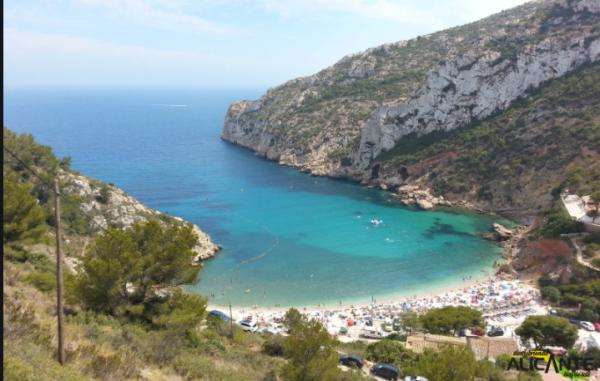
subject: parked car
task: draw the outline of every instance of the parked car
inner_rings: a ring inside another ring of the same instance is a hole
[[[474,335],[479,336],[483,336],[485,335],[485,331],[483,329],[479,328],[475,328],[471,329],[471,334]]]
[[[388,323],[383,323],[382,326],[382,330],[389,333],[392,332],[393,328],[392,324]]]
[[[555,356],[564,356],[568,353],[566,349],[562,347],[552,346],[547,346],[542,349],[548,352],[553,354]]]
[[[371,374],[389,380],[397,380],[400,372],[398,368],[390,364],[386,364],[380,363],[374,365],[370,370]]]
[[[257,331],[262,334],[280,335],[282,332],[282,330],[280,328],[276,327],[265,327]]]
[[[357,355],[343,355],[339,357],[339,359],[340,364],[350,367],[353,367],[361,369],[364,365],[364,361],[363,358]]]
[[[555,316],[559,316],[559,314],[557,310],[553,309],[552,308],[549,312],[550,315]]]
[[[502,328],[496,327],[497,328],[492,328],[487,334],[487,336],[492,337],[496,337],[503,336],[504,334],[504,332]]]
[[[402,329],[401,322],[399,319],[394,319],[393,324],[392,322],[392,327],[394,331],[400,331]]]
[[[364,338],[373,339],[383,339],[384,335],[379,331],[375,329],[371,328],[367,329],[363,329],[360,333],[360,337]]]
[[[419,376],[406,376],[404,380],[405,381],[428,381],[425,377]]]
[[[595,327],[594,326],[591,322],[585,321],[581,321],[579,325],[580,325],[580,327],[588,331],[595,331]]]
[[[243,331],[248,332],[257,332],[258,330],[258,328],[256,322],[249,320],[243,320],[239,322],[239,324]]]
[[[579,326],[580,322],[579,320],[572,318],[571,319],[570,317],[569,322],[578,326]]]
[[[595,322],[594,324],[593,322],[596,331],[599,332],[600,332],[600,322]]]
[[[210,316],[218,318],[226,322],[230,321],[230,317],[224,313],[218,310],[213,310],[209,312],[208,316]]]

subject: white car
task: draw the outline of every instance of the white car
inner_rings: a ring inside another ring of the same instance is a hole
[[[594,326],[591,322],[585,321],[581,321],[580,323],[580,327],[588,331],[595,331],[595,327]]]
[[[274,327],[263,327],[259,332],[263,334],[281,335],[282,334],[282,330],[280,328]]]
[[[373,339],[382,339],[385,337],[383,333],[380,332],[375,329],[363,329],[360,333],[360,337],[364,338]]]
[[[256,322],[248,320],[243,320],[239,322],[239,324],[243,331],[248,332],[257,332],[258,330],[258,328]]]

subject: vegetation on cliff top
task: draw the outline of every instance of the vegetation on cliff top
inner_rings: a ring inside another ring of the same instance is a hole
[[[597,17],[589,12],[574,12],[572,1],[565,7],[557,2],[536,1],[527,3],[469,24],[418,37],[410,40],[387,44],[345,57],[335,64],[311,76],[291,80],[270,90],[257,102],[235,117],[235,122],[247,131],[255,130],[271,138],[269,147],[278,151],[296,155],[300,161],[307,154],[322,150],[326,145],[327,156],[323,159],[333,161],[332,168],[342,161],[348,162],[350,155],[358,146],[361,128],[372,114],[381,106],[401,103],[415,96],[418,90],[428,88],[425,80],[428,72],[445,63],[460,59],[465,61],[463,69],[467,69],[482,57],[496,57],[493,62],[510,62],[529,47],[544,40],[567,41],[585,30],[597,34]]]
[[[412,180],[426,181],[437,193],[452,197],[470,198],[483,203],[511,206],[535,214],[538,208],[546,207],[553,197],[551,190],[555,189],[554,198],[564,188],[579,189],[583,192],[591,191],[600,181],[600,115],[600,64],[595,64],[551,82],[526,98],[522,99],[508,109],[469,127],[448,132],[438,132],[419,137],[414,135],[401,139],[398,145],[378,158],[384,175],[404,167]]]

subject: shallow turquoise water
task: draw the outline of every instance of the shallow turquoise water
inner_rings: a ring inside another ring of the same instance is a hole
[[[460,285],[463,275],[481,276],[499,256],[500,248],[480,238],[493,221],[490,217],[456,212],[424,212],[402,207],[385,192],[364,188],[349,182],[313,177],[256,157],[247,150],[222,142],[219,137],[226,107],[233,100],[258,96],[261,91],[121,90],[22,90],[5,92],[5,125],[18,131],[34,133],[39,141],[53,146],[59,155],[72,155],[75,168],[91,176],[114,183],[150,206],[195,222],[224,247],[223,251],[202,270],[200,282],[187,289],[209,296],[212,304],[259,305],[311,305],[353,300],[362,301],[394,294],[413,294],[425,289]],[[370,226],[370,218],[382,219],[384,223],[377,227]]]

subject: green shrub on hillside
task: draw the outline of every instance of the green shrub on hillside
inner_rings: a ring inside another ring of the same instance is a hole
[[[600,244],[600,233],[598,233],[594,232],[587,235],[583,240],[586,244],[593,243]]]
[[[547,315],[543,316],[528,316],[524,322],[514,332],[520,336],[522,340],[533,340],[538,347],[543,346],[560,346],[566,348],[571,348],[577,339],[578,335],[578,331],[576,326],[572,324],[566,319]]]
[[[561,201],[557,199],[554,203],[551,208],[544,212],[542,215],[545,221],[543,225],[539,227],[537,231],[533,233],[539,237],[552,238],[556,238],[563,234],[574,233],[583,231],[583,225],[579,222],[572,219],[564,208]]]
[[[335,381],[340,375],[340,371],[337,366],[338,362],[338,356],[335,350],[335,342],[320,322],[314,319],[309,320],[292,307],[286,315],[285,324],[290,333],[283,342],[283,352],[288,361],[282,368],[282,378],[287,381]]]
[[[456,381],[473,380],[478,369],[477,361],[473,352],[465,346],[454,347],[452,346],[445,346],[437,350],[427,350],[421,355],[417,364],[417,368],[418,374],[423,376],[430,381]]]
[[[197,296],[183,294],[179,291],[169,291],[170,288],[193,282],[196,278],[199,269],[190,265],[194,254],[193,249],[197,242],[197,237],[188,225],[175,225],[164,227],[154,220],[146,223],[136,225],[129,230],[108,229],[96,239],[89,253],[82,259],[83,270],[77,278],[72,290],[86,308],[118,316],[128,316],[134,319],[140,319],[161,326],[167,324],[190,324],[201,319],[205,311],[205,300]],[[167,295],[161,296],[156,291],[157,287],[167,288]]]
[[[583,255],[587,257],[593,257],[596,253],[596,252],[600,250],[600,245],[596,243],[589,243],[585,248],[583,251]]]
[[[63,194],[60,199],[61,203],[61,219],[65,224],[66,230],[72,233],[83,235],[88,235],[92,233],[93,229],[91,225],[91,217],[80,208],[84,200],[80,196],[72,194]],[[54,215],[52,215],[48,222],[52,225],[55,224],[54,219]]]
[[[30,185],[20,182],[16,173],[5,169],[3,180],[3,244],[19,242],[30,243],[38,242],[42,240],[47,231],[47,227],[45,223],[46,215],[38,203],[38,201],[31,193],[32,189]]]
[[[416,354],[412,351],[406,348],[404,344],[398,341],[385,339],[368,345],[366,351],[366,358],[371,361],[376,362],[390,363],[402,368],[404,371],[412,363],[416,360]]]
[[[543,298],[551,302],[552,303],[559,303],[561,295],[560,291],[556,287],[548,286],[547,287],[543,287],[541,290],[541,294]]]
[[[25,282],[29,283],[39,290],[45,292],[53,291],[56,287],[56,277],[54,273],[50,272],[32,272],[25,277]]]

